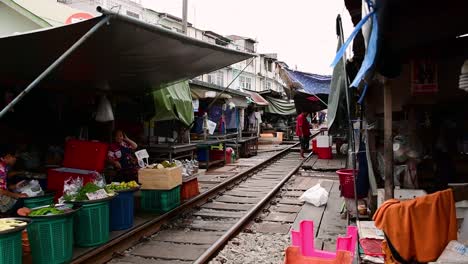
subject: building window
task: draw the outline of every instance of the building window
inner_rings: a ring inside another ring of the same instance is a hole
[[[268,81],[267,81],[265,85],[266,90],[271,90],[272,86],[272,83]]]
[[[208,74],[207,77],[207,82],[213,84],[215,84],[215,79],[213,74]]]
[[[224,76],[223,72],[219,71],[218,71],[216,75],[216,84],[220,86],[223,86],[224,88]]]
[[[240,84],[240,88],[245,89],[251,90],[252,86],[252,78],[241,76],[239,78]]]
[[[128,16],[138,19],[140,18],[140,15],[134,12],[130,11],[127,10],[126,12],[127,16]]]

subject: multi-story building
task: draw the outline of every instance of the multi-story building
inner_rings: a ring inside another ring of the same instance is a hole
[[[197,80],[217,85],[223,87],[230,85],[229,88],[234,89],[242,89],[260,92],[269,90],[282,93],[284,92],[284,84],[279,75],[278,70],[278,65],[277,54],[261,54],[257,53],[257,48],[258,42],[254,39],[235,35],[223,36],[212,31],[207,31],[196,28],[193,24],[188,23],[187,35],[191,37],[224,47],[256,54],[253,59],[241,62],[202,76],[195,78]],[[76,9],[79,9],[97,15],[96,7],[101,6],[105,8],[134,18],[139,19],[151,24],[157,25],[169,30],[175,31],[179,33],[183,33],[182,19],[176,16],[166,13],[162,13],[149,9],[143,7],[140,0],[56,0],[59,2],[64,3]]]

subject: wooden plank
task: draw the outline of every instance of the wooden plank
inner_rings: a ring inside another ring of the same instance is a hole
[[[299,197],[305,192],[303,191],[288,191],[281,196],[285,197]]]
[[[295,213],[287,213],[273,212],[269,214],[264,218],[265,221],[278,222],[288,223],[292,223],[295,221],[296,215]]]
[[[283,198],[278,201],[278,204],[291,205],[301,205],[305,203],[299,200],[299,199]]]
[[[337,236],[346,234],[346,229],[347,223],[346,219],[342,219],[340,213],[342,206],[343,201],[340,195],[339,187],[339,183],[336,181],[329,193],[329,196],[325,211],[319,228],[318,237],[325,241],[335,241]]]
[[[224,222],[216,221],[209,221],[199,220],[195,220],[190,224],[190,228],[193,229],[205,230],[212,231],[225,231],[232,227],[234,224],[233,222],[223,221]]]
[[[305,203],[296,218],[293,224],[293,228],[298,231],[300,222],[304,220],[312,220],[314,223],[315,233],[318,234],[318,226],[319,228],[326,206],[318,207],[308,203]],[[321,186],[325,188],[329,192],[335,183],[332,181],[323,181],[322,183],[321,181]]]
[[[134,249],[131,253],[136,256],[156,258],[176,260],[193,260],[197,259],[200,255],[204,253],[209,246],[210,245],[192,245],[171,243],[156,241],[152,241],[150,242],[144,243]]]
[[[252,207],[252,205],[248,204],[241,204],[225,203],[214,202],[210,203],[207,203],[201,206],[202,208],[211,209],[223,210],[242,211],[246,211],[251,209]]]
[[[300,212],[300,211],[302,207],[301,206],[287,205],[278,205],[280,206],[276,206],[272,208],[271,207],[271,211],[281,212],[288,213],[296,213]]]
[[[223,233],[221,232],[194,231],[192,230],[188,231],[182,230],[164,230],[159,232],[158,232],[156,236],[152,239],[156,241],[174,242],[179,243],[202,244],[212,245]]]
[[[244,198],[232,196],[225,195],[218,197],[217,196],[216,201],[226,203],[245,204],[254,204],[258,203],[261,199],[262,198]]]
[[[394,196],[394,188],[393,165],[393,151],[392,116],[393,111],[392,108],[392,96],[391,81],[385,78],[384,83],[384,162],[385,190],[385,200],[392,199]]]
[[[148,259],[141,257],[133,256],[129,255],[131,256],[126,256],[122,258],[115,258],[111,261],[107,263],[112,264],[189,264],[193,262],[188,261],[172,260],[152,259]]]
[[[206,217],[221,218],[241,218],[245,213],[237,211],[216,210],[212,209],[201,209],[201,210],[194,212],[193,215],[198,216]]]
[[[241,197],[254,197],[252,198],[260,197],[264,197],[267,192],[248,192],[235,190],[231,190],[224,193],[224,195],[227,195]]]

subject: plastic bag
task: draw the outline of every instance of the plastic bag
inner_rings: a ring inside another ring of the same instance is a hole
[[[328,199],[328,193],[324,188],[320,186],[320,183],[319,183],[309,189],[301,195],[300,200],[309,203],[313,204],[313,205],[318,207],[326,204]]]
[[[104,122],[113,121],[114,119],[114,115],[112,109],[112,107],[109,101],[106,96],[102,96],[100,100],[99,104],[97,108],[96,119],[96,121],[100,122]]]
[[[98,187],[103,188],[106,186],[106,182],[104,177],[98,172],[94,172],[94,176],[93,183],[98,186]]]
[[[27,195],[29,196],[27,197],[32,197],[39,196],[44,194],[44,192],[41,187],[38,181],[36,180],[31,180],[26,184],[22,186],[18,189],[16,190],[20,193],[23,193]]]
[[[83,186],[83,179],[80,177],[73,178],[71,177],[64,181],[64,183],[63,196],[59,198],[59,202],[60,204],[64,203],[64,201],[74,200],[79,191]]]

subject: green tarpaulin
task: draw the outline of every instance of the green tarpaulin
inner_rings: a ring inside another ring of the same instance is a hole
[[[177,83],[159,90],[157,90],[152,93],[153,95],[155,106],[155,115],[152,121],[156,121],[179,120],[184,124],[188,126],[194,121],[194,116],[191,93],[188,81]]]
[[[271,97],[267,97],[266,99],[269,103],[270,104],[266,106],[265,112],[268,113],[283,115],[296,115],[296,109],[294,103],[291,103],[287,101]]]

